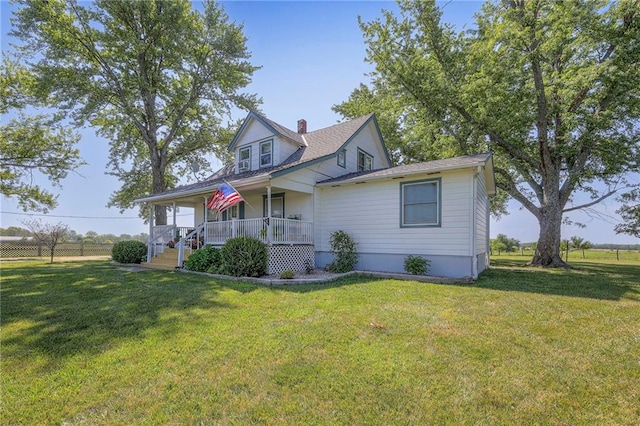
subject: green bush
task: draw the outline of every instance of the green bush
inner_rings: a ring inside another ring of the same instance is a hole
[[[224,266],[220,263],[219,264],[215,264],[209,267],[206,271],[207,273],[212,274],[224,274],[225,272]]]
[[[410,256],[405,257],[404,264],[404,269],[407,273],[415,275],[425,275],[429,269],[430,263],[428,259],[418,256],[408,255]]]
[[[112,249],[112,258],[115,262],[124,263],[133,263],[138,264],[147,260],[147,246],[145,243],[135,240],[129,240],[127,241],[122,241],[115,243]]]
[[[358,260],[358,254],[356,248],[356,244],[352,237],[344,231],[340,230],[332,233],[330,237],[330,243],[332,252],[335,253],[336,257],[327,267],[330,272],[343,273],[353,270]]]
[[[267,271],[267,260],[268,256],[267,249],[264,243],[257,239],[245,236],[227,240],[221,249],[221,255],[224,272],[229,275],[236,276],[259,277],[265,275]]]
[[[280,275],[280,279],[292,279],[296,276],[295,275],[294,271],[290,270],[283,270]]]
[[[207,245],[200,249],[194,250],[185,263],[185,268],[189,270],[200,272],[207,272],[211,269],[218,271],[221,264],[221,259],[220,250],[210,245]]]

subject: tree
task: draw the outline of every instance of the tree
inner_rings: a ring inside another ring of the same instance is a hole
[[[84,163],[80,160],[79,153],[75,146],[79,138],[73,131],[64,127],[55,116],[48,114],[27,115],[24,111],[26,106],[39,107],[42,103],[36,100],[33,93],[35,81],[34,76],[24,68],[4,55],[0,67],[0,114],[3,118],[0,128],[0,193],[9,198],[16,198],[19,206],[25,211],[29,210],[46,212],[57,205],[57,196],[38,185],[37,173],[44,175],[55,186],[60,186],[60,181]],[[7,119],[13,114],[13,119]]]
[[[76,1],[41,1],[17,0],[22,6],[15,14],[13,35],[22,40],[21,52],[34,63],[32,69],[37,78],[39,93],[51,96],[55,107],[69,116],[79,125],[90,124],[96,128],[98,134],[110,140],[109,173],[120,178],[123,186],[112,194],[108,204],[122,209],[131,208],[136,198],[173,188],[181,176],[191,172],[191,164],[198,163],[203,174],[209,168],[208,155],[213,154],[223,159],[233,131],[223,125],[223,117],[230,117],[232,108],[254,108],[258,101],[255,95],[242,94],[239,90],[248,85],[255,68],[248,62],[249,54],[241,26],[230,23],[222,8],[212,1],[205,2],[203,13],[193,11],[189,0],[153,0],[143,1],[97,0],[90,5],[82,6]],[[158,206],[155,212],[155,223],[166,224],[166,208]]]
[[[25,237],[30,236],[30,231],[20,227],[10,226],[7,228],[0,228],[0,235],[5,236],[14,236]]]
[[[520,245],[520,244],[519,240],[512,238],[507,237],[505,234],[499,234],[495,237],[497,242],[500,246],[504,247],[503,250],[510,252],[515,251]]]
[[[501,254],[502,251],[506,251],[506,246],[504,242],[500,240],[496,239],[490,239],[490,250],[493,255],[496,251],[498,255],[502,255]]]
[[[69,226],[60,222],[56,224],[50,224],[44,223],[39,219],[32,219],[21,222],[31,231],[33,239],[39,244],[43,245],[50,250],[50,263],[53,264],[54,252],[56,245],[57,247],[58,242],[63,240],[69,230]]]
[[[537,218],[540,226],[539,238],[531,264],[543,266],[564,266],[559,250],[561,224],[567,212],[592,206],[612,195],[625,183],[624,176],[640,167],[639,125],[640,109],[640,75],[637,71],[640,54],[640,13],[636,1],[626,0],[613,3],[591,0],[578,2],[506,1],[485,4],[477,19],[477,30],[457,33],[451,25],[441,23],[441,12],[432,1],[400,1],[401,19],[386,11],[383,18],[369,23],[359,22],[368,47],[367,60],[376,65],[371,90],[383,97],[372,105],[392,105],[397,127],[405,135],[403,145],[417,146],[418,155],[403,147],[400,153],[418,161],[423,156],[493,152],[497,186]],[[348,102],[335,108],[347,112],[365,96],[372,97],[361,88],[355,90]],[[582,204],[573,204],[579,193],[587,193],[592,199]],[[397,98],[392,104],[388,96]]]
[[[632,191],[621,195],[620,199],[624,204],[615,212],[621,215],[623,222],[615,226],[614,230],[617,234],[624,233],[640,238],[640,189],[636,189]]]
[[[572,248],[576,250],[581,250],[583,259],[586,258],[585,254],[585,250],[589,249],[591,247],[591,243],[589,241],[585,241],[582,237],[572,236],[569,241],[569,248]]]

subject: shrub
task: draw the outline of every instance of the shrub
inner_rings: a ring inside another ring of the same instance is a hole
[[[410,256],[405,257],[404,264],[404,269],[407,273],[415,275],[425,275],[429,269],[430,263],[428,259],[418,256],[408,255]]]
[[[295,275],[294,271],[290,270],[283,270],[280,275],[280,279],[292,279],[296,276]]]
[[[265,275],[267,270],[267,261],[268,255],[266,246],[263,242],[255,238],[244,236],[230,239],[222,246],[221,253],[222,263],[226,274],[234,276],[240,276],[257,277]]]
[[[127,241],[120,241],[113,245],[112,252],[112,258],[115,262],[124,263],[133,263],[138,264],[147,260],[147,247],[145,243],[135,240],[129,240]]]
[[[213,267],[219,267],[221,263],[220,249],[207,245],[200,249],[194,250],[185,263],[185,268],[189,270],[200,272],[208,272]]]
[[[224,267],[220,262],[219,264],[215,264],[210,266],[206,271],[207,273],[214,274],[224,274],[225,272]]]
[[[353,270],[358,260],[358,254],[356,248],[356,244],[352,237],[344,231],[340,230],[332,233],[330,237],[330,243],[332,252],[336,255],[335,260],[328,265],[327,269],[332,272],[343,273]]]

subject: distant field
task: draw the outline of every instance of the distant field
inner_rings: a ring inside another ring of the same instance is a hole
[[[569,251],[568,262],[575,261],[593,260],[604,261],[625,261],[640,262],[640,251],[634,250],[624,250],[590,249],[584,251],[584,256],[582,250]],[[520,251],[507,253],[503,252],[499,255],[496,252],[491,255],[491,259],[497,259],[504,258],[509,259],[533,257],[533,251],[531,250]],[[565,255],[563,253],[563,259],[566,259]]]

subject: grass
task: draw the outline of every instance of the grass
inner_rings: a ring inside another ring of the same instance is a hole
[[[198,275],[153,271],[135,272],[119,269],[106,262],[32,263],[3,264],[1,296],[2,351],[0,424],[499,424],[640,424],[640,282],[640,262],[617,265],[590,262],[578,263],[572,271],[553,271],[518,267],[518,261],[500,260],[473,285],[445,285],[354,277],[329,284],[267,288],[246,283],[221,281]]]

